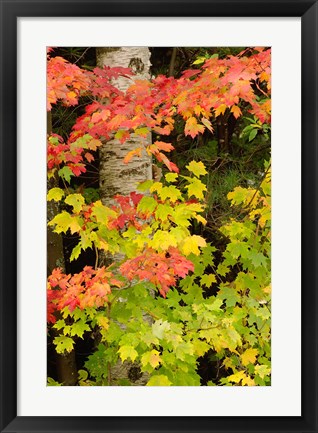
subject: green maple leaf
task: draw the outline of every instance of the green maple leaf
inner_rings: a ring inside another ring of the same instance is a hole
[[[259,267],[261,266],[267,268],[267,260],[265,256],[262,253],[258,252],[254,249],[253,249],[249,252],[248,257],[252,262],[252,263],[255,267]]]
[[[229,244],[228,243],[227,249],[234,258],[236,259],[240,256],[243,258],[247,258],[249,255],[249,247],[246,243],[242,242],[234,241]]]
[[[62,319],[61,319],[57,321],[56,322],[53,327],[54,328],[58,330],[59,330],[65,327],[65,321]]]
[[[131,359],[134,362],[138,355],[138,353],[132,346],[126,345],[124,345],[120,347],[120,349],[116,352],[119,353],[120,357],[123,362],[127,359]]]
[[[152,377],[151,377],[146,386],[168,386],[172,385],[172,383],[168,378],[167,376],[163,375],[157,375]]]
[[[143,192],[149,190],[153,184],[155,182],[152,180],[147,180],[138,184],[137,189],[138,190]]]
[[[202,183],[200,179],[196,178],[192,178],[189,184],[184,187],[188,190],[188,195],[189,199],[192,195],[193,196],[199,199],[203,199],[205,197],[204,196],[203,192],[207,190],[206,186]]]
[[[81,320],[78,321],[71,325],[70,334],[72,336],[78,336],[83,339],[83,335],[85,331],[90,331],[90,327],[89,326],[85,321]]]
[[[270,374],[271,370],[267,365],[256,365],[255,368],[255,373],[263,379]]]
[[[64,191],[62,189],[58,188],[53,188],[49,190],[47,194],[47,201],[49,201],[53,200],[57,202],[61,200],[62,199],[64,195]]]
[[[211,287],[212,283],[216,282],[216,278],[214,274],[204,274],[201,278],[200,283],[202,284],[200,285],[205,285],[207,287]]]
[[[205,304],[207,310],[212,311],[220,311],[221,306],[223,305],[223,301],[220,299],[216,299],[210,304]]]
[[[160,203],[157,207],[155,214],[156,219],[160,219],[162,222],[167,221],[169,215],[173,212],[173,208],[167,204],[162,204]]]
[[[73,221],[72,217],[68,212],[64,211],[54,217],[48,224],[50,226],[54,226],[55,224],[55,228],[54,231],[58,234],[62,232],[66,233]]]
[[[142,198],[138,204],[137,209],[138,211],[149,215],[150,213],[151,215],[156,208],[158,203],[157,202],[153,197],[149,196],[142,197]]]
[[[205,168],[204,164],[200,161],[199,162],[195,161],[192,161],[185,167],[196,176],[199,177],[208,173]]]
[[[83,205],[85,204],[85,200],[83,196],[80,194],[69,194],[65,199],[65,203],[73,207],[73,212],[78,213],[82,210]]]
[[[241,336],[239,334],[234,328],[235,327],[230,327],[225,329],[223,335],[227,337],[228,337],[228,346],[231,350],[235,350],[237,346],[241,346],[242,344]]]
[[[82,247],[81,244],[82,243],[78,243],[73,249],[70,257],[70,261],[76,260],[79,256],[81,252]]]
[[[250,193],[250,190],[239,186],[237,187],[235,187],[234,190],[228,193],[227,198],[232,201],[232,204],[236,204],[237,205],[242,203],[246,200]]]
[[[160,365],[160,364],[162,361],[160,357],[160,353],[156,350],[154,349],[150,351],[145,353],[144,354],[141,359],[141,362],[144,367],[145,367],[149,364],[151,367],[155,368]]]
[[[177,245],[177,241],[175,237],[169,232],[159,230],[154,234],[152,242],[151,240],[151,245],[154,249],[159,250],[165,251],[166,250],[171,246],[176,247]]]
[[[240,298],[236,291],[232,288],[228,287],[222,287],[219,292],[217,296],[224,300],[225,300],[227,307],[231,307],[236,305],[237,302],[239,302]]]
[[[69,183],[70,183],[71,176],[74,176],[74,174],[71,169],[67,166],[65,166],[58,171],[58,175]]]
[[[99,199],[98,201],[97,201],[93,204],[92,211],[92,215],[96,216],[96,221],[99,223],[104,224],[107,222],[109,217],[115,218],[117,216],[116,212],[106,206],[105,207]]]
[[[152,331],[153,335],[159,339],[161,339],[163,338],[166,331],[170,330],[170,324],[166,321],[162,321],[162,319],[158,319],[155,323],[152,324]]]
[[[53,378],[49,377],[47,379],[47,386],[62,386],[62,384],[54,380]]]
[[[196,214],[188,210],[187,208],[188,207],[183,204],[174,208],[172,215],[172,218],[175,223],[180,226],[188,227],[190,224],[190,218],[194,216]]]
[[[140,136],[145,137],[149,134],[149,129],[146,127],[139,127],[141,128],[136,128],[134,132],[136,132],[134,133]]]
[[[71,338],[64,335],[62,335],[54,338],[53,342],[56,346],[56,352],[61,354],[65,352],[71,352],[73,349],[74,344],[74,340]]]
[[[85,250],[92,247],[92,243],[90,233],[88,232],[82,231],[81,234],[81,247],[84,251]]]
[[[168,186],[170,187],[162,187],[158,192],[160,196],[160,197],[164,202],[168,197],[172,203],[173,201],[173,203],[182,198],[182,195],[180,191],[176,186],[172,185]]]
[[[199,357],[203,356],[211,347],[211,346],[204,341],[199,340],[197,339],[198,340],[193,340],[193,345],[194,353]]]
[[[229,273],[230,270],[229,270],[228,266],[224,265],[226,264],[220,263],[217,268],[217,273],[222,276],[224,276],[228,273]]]
[[[176,357],[181,360],[185,360],[185,356],[188,355],[193,355],[194,353],[194,348],[192,343],[188,342],[180,342],[176,347]]]

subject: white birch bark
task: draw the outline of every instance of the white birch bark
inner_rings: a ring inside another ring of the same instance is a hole
[[[151,133],[146,139],[133,135],[126,143],[122,144],[117,139],[112,139],[103,145],[100,149],[100,193],[103,204],[109,205],[113,196],[117,194],[126,195],[135,190],[138,183],[152,178],[152,160],[150,156],[143,152],[141,157],[134,156],[129,163],[125,164],[123,161],[128,152],[139,147],[151,144]],[[133,79],[149,79],[150,75],[149,71],[150,65],[150,52],[148,47],[121,47],[117,48],[97,48],[97,61],[100,68],[104,65],[111,66],[131,67],[135,74],[132,79],[123,77],[114,80],[113,84],[123,92],[133,83]]]

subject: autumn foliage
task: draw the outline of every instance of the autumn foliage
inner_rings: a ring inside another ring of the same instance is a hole
[[[193,139],[207,133],[215,135],[217,122],[230,116],[253,119],[247,133],[267,130],[270,124],[271,86],[270,48],[254,47],[237,55],[198,58],[193,69],[186,70],[177,78],[160,75],[151,80],[135,80],[130,69],[115,67],[94,68],[92,72],[82,69],[61,57],[48,53],[47,72],[47,107],[49,111],[57,104],[76,106],[82,97],[86,112],[77,118],[67,139],[53,132],[47,136],[47,169],[49,178],[59,178],[60,184],[49,190],[47,198],[60,206],[60,210],[48,224],[58,234],[77,236],[69,260],[77,260],[84,250],[93,250],[97,256],[95,266],[85,266],[82,271],[71,275],[56,267],[48,277],[47,296],[49,330],[52,325],[59,333],[53,341],[58,354],[74,350],[77,339],[98,332],[98,343],[79,373],[79,385],[128,385],[127,377],[111,383],[111,369],[117,362],[134,361],[146,376],[146,385],[199,385],[198,360],[205,356],[212,356],[222,374],[207,385],[270,385],[270,162],[265,162],[259,185],[237,186],[227,195],[233,209],[233,216],[224,220],[218,231],[226,240],[225,246],[219,250],[193,228],[207,225],[207,169],[201,161],[190,161],[182,172],[169,155],[175,150],[175,142],[169,139],[177,125],[183,136]],[[99,199],[89,203],[80,192],[69,191],[72,181],[87,171],[103,141],[116,137],[122,144],[133,135],[139,136],[141,145],[127,154],[123,163],[128,164],[144,152],[153,156],[166,170],[162,181],[146,181],[127,196],[114,196],[112,205],[106,206]],[[112,80],[119,75],[131,79],[131,84],[125,94],[115,87]],[[98,266],[101,252],[110,258],[119,253],[120,261],[111,260],[108,266]],[[149,144],[146,138],[150,132],[159,137]]]

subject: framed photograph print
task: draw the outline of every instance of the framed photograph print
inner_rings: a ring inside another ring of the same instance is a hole
[[[1,432],[317,432],[317,142],[317,1],[272,1],[83,1],[43,2],[0,0],[1,8],[1,195],[0,247],[1,325]]]

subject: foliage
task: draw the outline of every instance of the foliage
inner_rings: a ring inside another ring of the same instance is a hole
[[[202,383],[198,370],[200,359],[207,356],[213,357],[218,366],[217,373],[207,385],[240,386],[270,385],[270,221],[271,215],[270,192],[270,162],[266,162],[260,182],[255,186],[237,186],[226,195],[233,211],[218,229],[218,235],[224,238],[223,248],[218,248],[201,235],[207,222],[209,195],[209,174],[202,161],[190,160],[182,172],[166,155],[176,147],[160,138],[170,135],[178,123],[182,125],[182,134],[194,138],[207,132],[213,134],[217,117],[233,115],[236,119],[244,116],[246,124],[240,135],[251,143],[259,133],[270,135],[270,50],[256,48],[247,55],[245,51],[235,56],[200,58],[194,63],[202,69],[184,71],[180,78],[159,76],[150,81],[134,81],[125,95],[113,86],[112,78],[122,75],[130,77],[131,71],[123,68],[95,68],[92,72],[83,70],[59,57],[48,58],[48,109],[59,100],[66,105],[76,104],[81,96],[89,94],[94,100],[85,107],[85,114],[77,119],[67,140],[52,132],[48,138],[48,177],[58,176],[63,184],[48,191],[47,199],[61,204],[61,211],[48,223],[57,234],[77,235],[77,242],[69,259],[75,262],[87,248],[96,253],[95,267],[87,266],[77,274],[66,274],[57,267],[48,278],[48,324],[59,332],[53,342],[58,353],[71,352],[79,339],[95,336],[96,344],[79,373],[79,386],[134,384],[134,380],[123,378],[116,382],[112,379],[112,369],[119,363],[135,363],[146,376],[148,386],[197,386]],[[72,180],[86,171],[87,164],[94,160],[94,153],[104,140],[114,136],[123,143],[134,133],[143,139],[150,131],[161,136],[152,143],[136,149],[126,156],[125,163],[145,152],[153,155],[170,170],[161,181],[146,181],[127,196],[115,196],[112,205],[106,206],[90,193],[88,197],[70,186]],[[100,250],[121,257],[121,261],[114,261],[107,267],[97,267]],[[56,382],[50,378],[50,386]]]

